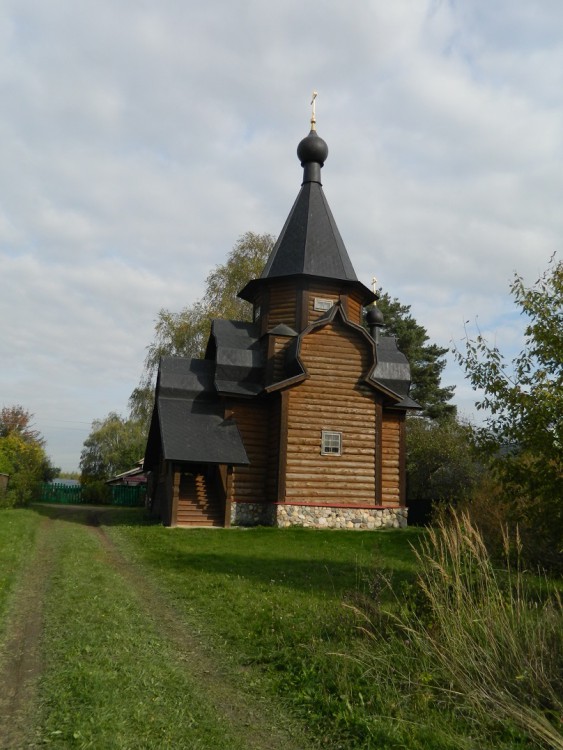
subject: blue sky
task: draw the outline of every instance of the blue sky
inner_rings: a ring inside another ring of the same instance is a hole
[[[276,4],[255,0],[176,1],[110,0],[4,0],[0,23],[0,321],[0,405],[21,404],[33,413],[55,464],[75,470],[92,421],[114,410],[125,414],[128,396],[138,382],[158,309],[179,310],[202,295],[205,278],[245,230],[279,233],[299,188],[302,173],[294,149],[308,130],[310,93],[316,88],[318,132],[328,142],[330,154],[323,171],[323,186],[359,279],[369,286],[375,274],[384,289],[407,305],[435,342],[445,346],[464,337],[464,321],[475,323],[508,353],[520,347],[522,326],[507,290],[515,270],[531,283],[546,267],[552,252],[561,250],[563,177],[563,4],[554,0],[474,0],[470,1],[375,0],[350,3],[286,0]],[[472,416],[474,394],[451,359],[443,383],[457,385],[456,401],[463,415]]]

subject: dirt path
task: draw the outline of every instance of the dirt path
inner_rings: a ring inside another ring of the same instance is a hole
[[[305,750],[302,739],[296,740],[290,721],[285,716],[281,727],[280,717],[266,701],[259,703],[256,696],[246,695],[242,686],[244,679],[244,670],[227,667],[218,656],[214,658],[206,650],[205,644],[194,635],[171,604],[152,583],[150,579],[140,573],[137,567],[132,565],[126,560],[100,525],[100,519],[93,515],[91,531],[97,535],[105,549],[112,565],[128,582],[137,594],[147,617],[152,620],[173,644],[179,659],[186,664],[218,716],[237,734],[243,739],[249,750]]]
[[[19,750],[28,747],[31,740],[29,734],[29,718],[32,714],[38,679],[42,669],[41,643],[43,628],[43,616],[46,590],[54,559],[54,551],[50,543],[50,528],[53,522],[45,517],[38,528],[35,550],[29,556],[25,569],[12,598],[6,625],[6,636],[0,654],[0,748]]]
[[[38,531],[36,546],[13,597],[3,648],[0,654],[0,685],[4,686],[0,698],[0,749],[21,750],[35,746],[30,735],[38,679],[42,668],[41,645],[44,606],[48,582],[56,560],[56,551],[50,542],[56,518],[83,521],[85,533],[94,535],[104,550],[107,563],[124,578],[137,597],[144,614],[173,645],[178,659],[195,679],[218,718],[252,750],[305,750],[301,734],[282,713],[279,707],[244,691],[245,670],[223,663],[220,654],[211,653],[208,646],[193,633],[173,605],[142,571],[123,556],[102,526],[104,509],[87,511],[82,507],[75,508],[67,506],[54,512],[51,518],[43,518]]]

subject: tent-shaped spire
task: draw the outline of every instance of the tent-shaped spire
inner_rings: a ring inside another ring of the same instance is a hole
[[[260,278],[250,281],[239,294],[241,298],[252,301],[257,289],[269,280],[284,277],[307,276],[344,282],[360,289],[366,305],[374,300],[374,294],[358,280],[343,241],[323,191],[321,180],[321,170],[328,155],[328,147],[325,141],[319,137],[313,126],[310,132],[298,145],[297,154],[304,171],[301,189]]]

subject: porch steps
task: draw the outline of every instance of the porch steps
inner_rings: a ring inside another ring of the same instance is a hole
[[[196,526],[220,527],[224,525],[223,513],[212,487],[203,474],[187,474],[182,476],[179,495],[176,520],[177,525],[189,527]]]

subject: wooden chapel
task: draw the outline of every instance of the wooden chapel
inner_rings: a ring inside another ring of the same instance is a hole
[[[409,396],[410,372],[407,360],[397,348],[395,338],[383,335],[381,313],[373,305],[377,296],[358,280],[320,184],[321,170],[328,155],[327,143],[316,134],[314,114],[310,133],[299,143],[297,154],[303,168],[304,182],[261,276],[250,281],[238,294],[253,305],[253,322],[214,320],[204,359],[161,358],[144,466],[149,473],[149,501],[152,514],[170,526],[293,525],[345,528],[370,528],[405,525],[405,414],[418,406]]]

